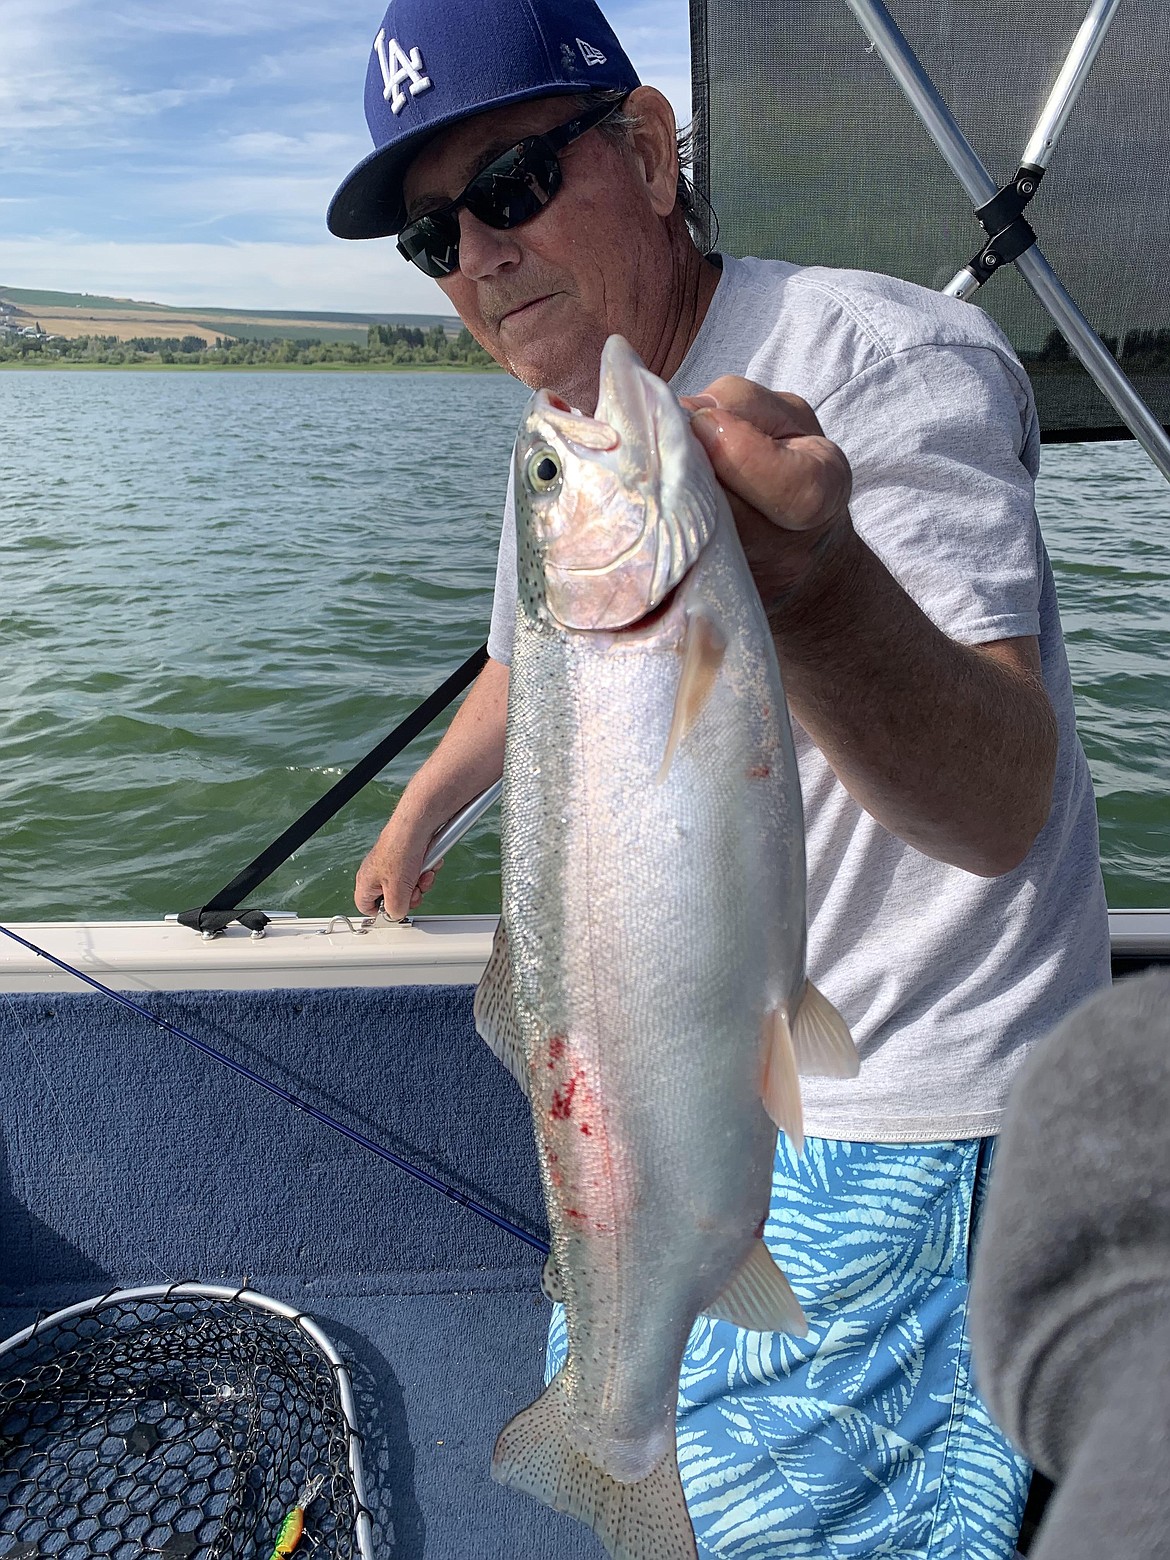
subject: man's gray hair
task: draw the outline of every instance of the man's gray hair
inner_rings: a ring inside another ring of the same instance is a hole
[[[691,237],[703,254],[713,251],[718,235],[718,219],[709,202],[697,192],[687,171],[693,162],[696,128],[693,122],[677,132],[677,146],[680,165],[676,195],[677,208],[682,214]],[[598,127],[601,133],[618,145],[629,146],[631,133],[641,122],[636,113],[630,113],[622,109],[607,119]],[[622,103],[627,94],[597,91],[580,95],[583,111],[609,102]]]

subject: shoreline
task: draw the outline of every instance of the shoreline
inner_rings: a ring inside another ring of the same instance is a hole
[[[96,372],[263,373],[283,372],[288,373],[346,372],[355,373],[399,373],[404,372],[486,374],[503,373],[499,365],[358,363],[328,362],[305,364],[286,363],[216,364],[147,362],[117,364],[77,361],[38,362],[10,360],[0,362],[0,371],[67,372]]]

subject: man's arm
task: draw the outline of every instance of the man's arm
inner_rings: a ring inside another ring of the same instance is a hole
[[[362,914],[373,914],[380,896],[387,915],[399,920],[414,908],[434,881],[434,872],[420,873],[430,840],[461,808],[502,776],[509,668],[490,658],[473,684],[438,746],[409,782],[395,810],[357,872],[354,900]]]
[[[1057,724],[1041,678],[1038,643],[1030,636],[975,646],[958,644],[937,628],[856,534],[849,517],[850,472],[843,452],[826,438],[807,403],[728,376],[688,404],[699,409],[692,423],[732,501],[738,528],[773,630],[790,706],[854,800],[894,834],[925,854],[978,875],[997,876],[1020,864],[1048,816],[1057,754]]]

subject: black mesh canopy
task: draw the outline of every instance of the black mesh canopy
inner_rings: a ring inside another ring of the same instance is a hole
[[[987,242],[966,196],[843,0],[691,0],[697,184],[719,217],[719,247],[729,253],[886,272],[938,290]],[[1170,22],[1168,0],[1124,0],[1027,214],[1055,271],[1162,424],[1170,425]],[[890,12],[997,185],[1010,181],[1087,8],[1089,0],[981,0],[886,0]],[[1117,413],[1089,379],[1014,266],[989,280],[975,299],[1007,331],[1033,379],[1045,438],[1129,437]]]

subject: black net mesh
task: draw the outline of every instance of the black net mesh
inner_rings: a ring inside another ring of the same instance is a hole
[[[691,0],[694,99],[697,115],[696,182],[719,216],[720,246],[730,253],[881,271],[941,289],[985,242],[970,203],[843,0]],[[1170,299],[1164,274],[1170,255],[1170,9],[1165,0],[1124,0],[1027,215],[1049,262],[1162,423],[1170,425]],[[997,185],[1009,182],[1088,6],[1088,0],[986,0],[975,6],[951,0],[887,0],[889,10]],[[1128,436],[1114,410],[1068,353],[1051,320],[1013,267],[994,277],[976,296],[1005,329],[1030,371],[1046,438]]]
[[[349,1462],[349,1434],[332,1365],[293,1322],[237,1302],[190,1297],[131,1301],[113,1297],[86,1315],[47,1325],[13,1351],[0,1356],[0,1555],[1,1559],[140,1560],[268,1560],[287,1551],[277,1547],[287,1518],[304,1501],[303,1532],[295,1553],[350,1560],[360,1554],[355,1535],[356,1508]]]

